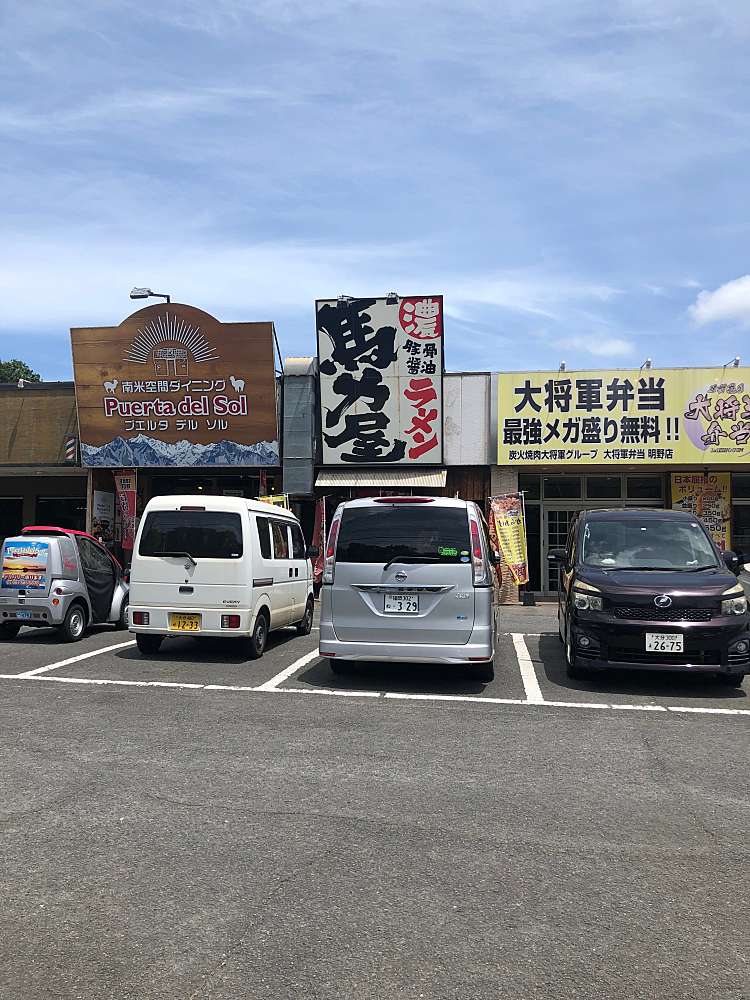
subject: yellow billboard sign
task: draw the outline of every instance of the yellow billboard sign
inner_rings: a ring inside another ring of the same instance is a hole
[[[593,465],[623,462],[631,465],[696,464],[730,464],[750,461],[750,368],[667,369],[523,372],[497,374],[497,463]]]

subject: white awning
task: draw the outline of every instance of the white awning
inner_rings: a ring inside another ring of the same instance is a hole
[[[323,470],[319,472],[316,481],[316,487],[396,488],[409,487],[438,489],[446,487],[447,470],[435,470],[415,471],[395,469],[361,469]]]

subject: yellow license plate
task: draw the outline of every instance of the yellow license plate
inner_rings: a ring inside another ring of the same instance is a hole
[[[184,614],[170,613],[170,630],[189,632],[200,631],[201,625],[201,615],[197,614]]]

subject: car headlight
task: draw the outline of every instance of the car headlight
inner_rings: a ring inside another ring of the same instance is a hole
[[[589,594],[574,592],[574,596],[573,600],[574,606],[577,610],[602,611],[603,607],[603,600],[601,596],[596,596]]]
[[[747,613],[747,599],[744,595],[721,601],[721,611],[722,615],[741,615]]]

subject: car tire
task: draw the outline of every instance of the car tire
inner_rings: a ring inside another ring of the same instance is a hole
[[[136,633],[136,641],[137,647],[140,653],[148,655],[156,654],[159,650],[163,641],[163,637],[159,635],[152,635]]]
[[[0,624],[0,639],[11,640],[16,638],[21,628],[21,625],[13,622]]]
[[[262,657],[266,646],[269,630],[268,618],[264,612],[260,612],[257,617],[252,634],[247,641],[247,648],[248,658],[252,660],[258,659]]]
[[[488,683],[494,680],[495,674],[493,661],[488,663],[479,664],[470,668],[470,676],[473,680],[484,683]]]
[[[333,673],[338,676],[351,674],[352,669],[352,665],[351,661],[335,659],[330,659],[329,662],[330,668]]]
[[[296,626],[297,635],[305,636],[310,634],[312,630],[314,611],[314,603],[311,598],[307,604],[304,617]]]
[[[716,678],[722,685],[738,687],[741,686],[746,675],[745,671],[735,671],[727,673],[717,673]]]
[[[128,604],[127,600],[123,600],[120,611],[120,615],[115,625],[116,630],[122,631],[128,629],[127,613],[128,609]]]
[[[77,642],[82,638],[86,630],[87,622],[87,616],[86,611],[81,604],[76,603],[71,605],[66,614],[62,624],[59,628],[59,634],[64,642]]]

